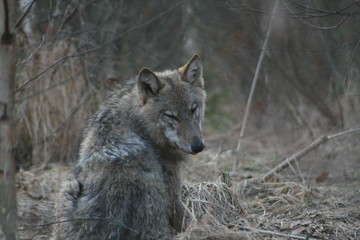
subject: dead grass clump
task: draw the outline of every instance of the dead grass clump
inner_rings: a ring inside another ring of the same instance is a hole
[[[16,176],[16,183],[18,203],[18,227],[19,239],[34,239],[41,240],[49,239],[52,230],[53,222],[55,222],[55,209],[56,195],[58,194],[59,182],[63,182],[67,178],[72,169],[67,167],[57,166],[53,168],[39,171],[19,171]]]
[[[183,200],[186,204],[191,212],[197,219],[201,219],[206,215],[215,217],[216,221],[222,224],[230,223],[238,219],[242,213],[242,209],[239,200],[238,196],[223,182],[218,181],[216,182],[203,182],[190,185],[185,185],[184,190],[182,196]]]
[[[313,188],[293,182],[265,183],[252,183],[246,186],[245,181],[235,183],[230,187],[220,181],[187,185],[183,194],[183,199],[191,212],[198,219],[183,233],[178,235],[176,239],[285,239],[358,239],[360,232],[360,218],[359,199],[354,199],[354,192],[350,192],[345,202],[342,196],[335,197],[327,188]]]

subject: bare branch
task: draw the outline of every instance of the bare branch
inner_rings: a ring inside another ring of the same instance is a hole
[[[335,134],[329,135],[325,135],[319,138],[304,148],[286,159],[271,170],[267,173],[258,179],[254,179],[246,180],[244,181],[251,182],[253,181],[258,182],[263,182],[281,171],[286,168],[291,164],[300,159],[307,154],[328,140],[341,136],[352,133],[359,132],[360,130],[360,126],[359,128],[355,128],[340,132]]]
[[[51,64],[42,71],[31,78],[27,80],[19,87],[15,90],[15,93],[20,91],[21,90],[30,83],[35,80],[48,71],[54,67],[70,58],[79,57],[87,54],[93,52],[97,51],[103,48],[104,46],[105,45],[100,45],[102,46],[95,47],[86,51],[62,57]]]
[[[86,51],[71,55],[67,56],[65,56],[59,59],[51,64],[42,71],[37,74],[33,77],[27,80],[19,87],[15,90],[15,93],[20,91],[30,83],[37,79],[45,73],[47,72],[54,67],[62,63],[68,59],[85,55],[89,53],[97,51],[103,49],[104,47],[117,41],[123,37],[127,34],[139,28],[141,28],[151,23],[157,19],[167,14],[174,9],[185,2],[187,0],[182,0],[184,1],[180,1],[169,8],[165,11],[159,14],[145,22],[130,28],[127,30],[121,33],[118,37],[114,38],[107,42],[99,46],[93,48]]]
[[[344,84],[345,88],[348,84],[348,79],[349,71],[350,71],[353,60],[359,46],[360,40],[360,38],[357,42],[355,49],[352,56],[350,60],[350,62],[347,68],[345,79]]]
[[[24,19],[28,14],[33,5],[36,1],[37,0],[33,0],[29,5],[25,12],[23,14],[20,18],[16,23],[15,28],[18,28],[20,24],[21,24]]]
[[[307,236],[302,236],[291,234],[289,234],[277,232],[266,230],[258,229],[247,227],[241,226],[246,230],[248,230],[253,232],[257,232],[262,234],[266,234],[274,236],[279,236],[289,238],[304,240],[320,240],[317,238],[310,238]]]
[[[178,2],[171,7],[154,17],[145,22],[138,25],[134,26],[123,32],[120,36],[121,37],[139,28],[141,28],[147,25],[148,25],[158,19],[162,17],[177,7],[182,4],[188,0],[183,0]],[[118,40],[119,39],[115,39],[114,41]]]
[[[264,41],[259,58],[253,79],[252,84],[249,95],[242,123],[240,133],[236,150],[236,152],[239,152],[241,148],[241,142],[244,135],[247,122],[249,116],[250,108],[253,97],[253,96],[258,78],[262,63],[263,59],[267,46],[270,35],[272,24],[273,17],[277,8],[278,2],[278,0],[275,0],[272,13],[269,24],[268,28]],[[233,167],[233,171],[237,171],[236,170],[239,164],[239,159],[237,158],[235,162]]]
[[[292,5],[298,9],[304,10],[308,15],[306,16],[313,17],[311,16],[318,17],[322,17],[332,15],[347,15],[352,13],[350,12],[343,12],[346,10],[357,4],[355,2],[335,11],[324,10],[324,9],[313,8],[299,4],[293,1],[289,1]],[[320,14],[316,16],[314,15],[309,15],[309,13],[314,14]]]
[[[360,8],[357,9],[353,11],[345,13],[343,11],[357,4],[353,3],[339,10],[335,11],[329,11],[321,10],[313,8],[306,7],[292,2],[293,1],[289,1],[290,3],[298,8],[301,8],[305,10],[307,14],[306,16],[301,16],[297,14],[290,8],[288,4],[284,3],[284,5],[292,15],[299,19],[300,19],[300,21],[309,26],[316,29],[325,30],[329,30],[337,28],[344,23],[347,18],[356,13],[360,13]],[[313,24],[307,21],[304,20],[311,17],[320,17],[329,16],[331,15],[346,15],[336,24],[328,27],[320,26]],[[315,14],[313,13],[322,13],[322,15],[315,16],[311,14]],[[309,12],[311,13],[310,15]]]

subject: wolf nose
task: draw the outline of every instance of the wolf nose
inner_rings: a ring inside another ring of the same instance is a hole
[[[194,137],[192,142],[191,149],[193,154],[196,154],[200,152],[204,149],[205,145],[204,144],[198,137]]]

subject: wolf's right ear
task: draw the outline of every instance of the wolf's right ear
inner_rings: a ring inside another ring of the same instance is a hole
[[[204,88],[203,72],[200,58],[198,55],[194,55],[188,63],[178,69],[178,71],[182,76],[182,80],[187,82],[194,86]]]
[[[136,82],[138,99],[139,99],[141,105],[145,104],[148,98],[155,96],[159,93],[160,89],[164,86],[153,72],[147,68],[143,68],[140,72],[139,74]]]

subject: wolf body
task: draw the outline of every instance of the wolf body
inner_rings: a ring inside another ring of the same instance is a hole
[[[61,190],[61,198],[58,204],[58,223],[53,234],[53,239],[170,239],[183,228],[188,219],[188,215],[180,199],[181,178],[180,166],[189,153],[194,154],[202,151],[204,147],[201,130],[201,123],[204,112],[205,92],[200,59],[196,54],[187,64],[176,70],[160,72],[153,72],[145,67],[123,90],[117,90],[92,118],[85,132],[81,146],[79,162],[75,169],[74,179],[66,183]]]

